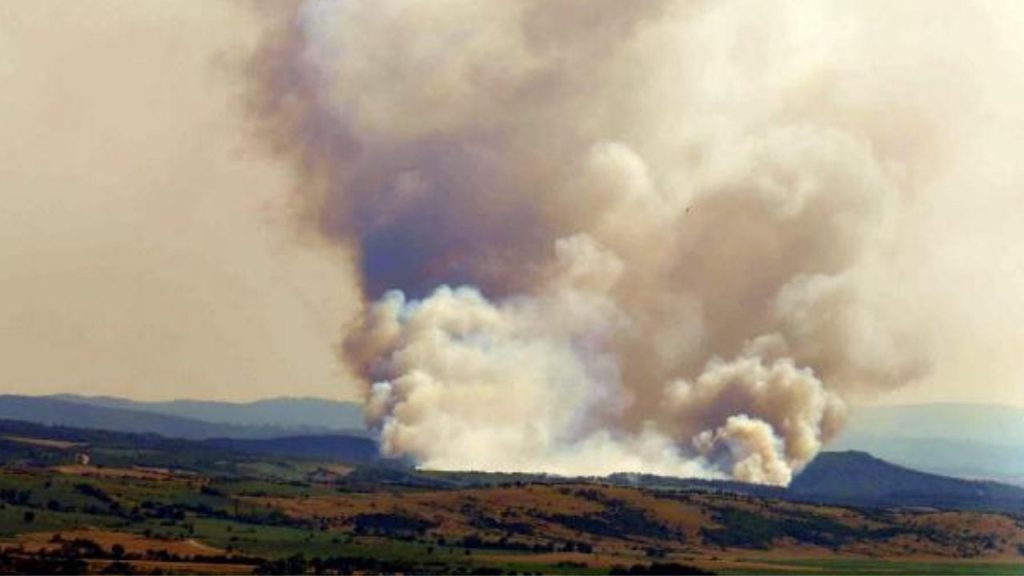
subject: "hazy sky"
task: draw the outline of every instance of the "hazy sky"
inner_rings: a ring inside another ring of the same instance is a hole
[[[253,13],[244,5],[202,1],[104,2],[20,1],[0,3],[0,333],[0,392],[35,393],[69,392],[155,398],[187,397],[245,399],[278,395],[353,396],[340,374],[334,351],[348,293],[343,267],[324,250],[305,249],[291,233],[286,202],[290,184],[283,170],[250,149],[240,107],[241,82],[236,68],[258,39]]]
[[[186,397],[242,400],[285,394],[354,398],[361,392],[336,359],[343,325],[361,304],[350,260],[335,247],[297,231],[291,203],[296,182],[290,167],[257,145],[242,103],[248,89],[240,68],[262,39],[259,15],[247,4],[206,1],[123,2],[111,0],[74,2],[17,0],[0,3],[0,392],[109,394],[151,399]],[[986,26],[960,28],[959,19],[922,19],[909,7],[882,28],[883,38],[896,23],[913,23],[912,42],[948,47],[934,57],[955,64],[933,68],[944,74],[969,69],[976,84],[960,85],[951,78],[925,78],[913,86],[943,93],[931,113],[949,115],[951,129],[942,133],[945,169],[932,185],[934,200],[915,207],[915,237],[934,237],[934,249],[926,264],[937,272],[918,275],[937,281],[927,294],[942,303],[943,319],[933,322],[940,350],[929,379],[878,398],[882,401],[980,401],[1024,405],[1024,180],[1018,154],[1024,147],[1024,122],[1019,107],[1024,79],[1019,41],[1022,19],[1012,4],[988,6],[997,34]],[[915,52],[895,45],[892,69],[879,67],[900,99],[899,65],[916,66]],[[827,37],[804,39],[810,47],[828,44]],[[809,62],[833,57],[825,52],[807,55]],[[969,116],[954,107],[968,100]],[[988,35],[995,39],[974,50]]]

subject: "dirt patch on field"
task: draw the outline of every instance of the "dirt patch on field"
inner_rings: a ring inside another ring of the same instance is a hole
[[[65,450],[86,445],[81,443],[66,441],[8,435],[1,438],[18,443],[36,446]]]
[[[192,562],[173,562],[142,560],[133,560],[128,562],[137,573],[186,574],[251,574],[256,566],[247,564]],[[92,571],[100,572],[114,561],[106,560],[93,560],[88,562]]]
[[[477,557],[483,562],[491,564],[549,565],[566,564],[573,564],[584,565],[591,568],[599,567],[604,568],[609,568],[613,566],[618,566],[649,563],[651,561],[640,556],[632,557],[619,555],[597,554],[588,554],[572,552],[556,552],[552,553],[528,554],[491,554]]]
[[[101,530],[75,530],[60,532],[37,532],[22,534],[11,540],[6,541],[5,545],[20,546],[25,552],[36,553],[43,551],[58,550],[66,543],[81,539],[95,542],[105,553],[111,553],[114,545],[122,546],[126,554],[146,555],[149,551],[160,551],[183,557],[224,555],[226,551],[202,543],[194,539],[178,540],[168,540],[146,537],[138,534]]]
[[[89,465],[63,465],[54,467],[51,470],[61,474],[103,478],[125,478],[141,480],[160,481],[194,478],[194,474],[177,472],[162,468],[134,467],[124,468],[101,467]]]

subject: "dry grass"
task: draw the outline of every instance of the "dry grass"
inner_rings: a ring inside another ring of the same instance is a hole
[[[221,555],[226,554],[224,550],[204,544],[194,539],[178,540],[167,540],[147,537],[137,534],[96,529],[83,529],[61,532],[34,532],[20,535],[4,544],[21,546],[26,552],[34,553],[60,549],[63,542],[79,539],[85,539],[93,541],[109,554],[115,544],[121,545],[126,553],[144,555],[149,551],[164,551],[184,557]]]
[[[835,549],[781,537],[775,539],[770,550],[710,547],[703,541],[702,528],[717,529],[714,510],[724,507],[751,513],[763,518],[822,518],[861,532],[886,528],[937,532],[948,536],[948,540],[935,540],[916,534],[896,534],[880,539],[854,539],[841,544],[841,556],[859,558],[951,559],[965,554],[961,542],[982,542],[994,536],[998,546],[971,545],[969,556],[989,560],[1020,559],[1016,546],[1024,541],[1024,527],[1004,515],[965,512],[894,512],[887,520],[853,509],[698,493],[678,494],[668,497],[652,492],[625,487],[588,484],[572,485],[530,485],[429,492],[374,492],[310,498],[252,497],[245,499],[255,505],[277,509],[294,518],[316,519],[329,526],[350,530],[359,514],[393,514],[416,517],[437,524],[430,532],[452,541],[472,534],[490,541],[505,537],[527,544],[557,541],[586,542],[596,551],[588,558],[635,556],[649,547],[661,549],[671,554],[692,554],[708,558],[717,550],[738,561],[754,558],[812,558],[835,557]],[[644,516],[677,536],[623,533],[617,536],[577,530],[556,520],[559,516],[593,518],[616,507],[642,511]],[[500,523],[530,526],[530,533],[514,533]]]
[[[163,468],[134,467],[126,468],[101,467],[90,465],[77,465],[63,465],[50,468],[55,472],[67,475],[74,475],[86,477],[107,478],[124,478],[140,480],[157,481],[180,480],[196,478],[194,474],[178,472]]]
[[[182,574],[252,574],[255,566],[247,564],[214,563],[192,562],[171,562],[144,560],[133,560],[128,562],[136,572],[143,573]],[[90,570],[98,573],[113,562],[109,560],[89,560]]]

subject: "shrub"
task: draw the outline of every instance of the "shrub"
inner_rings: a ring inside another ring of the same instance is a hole
[[[409,537],[422,534],[429,529],[436,527],[436,523],[416,517],[396,514],[373,513],[375,514],[360,514],[354,518],[355,532],[361,535],[374,535],[400,537]]]

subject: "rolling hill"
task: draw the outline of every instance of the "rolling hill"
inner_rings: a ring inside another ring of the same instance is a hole
[[[337,434],[329,435],[301,436],[261,439],[222,438],[206,440],[206,444],[231,451],[252,454],[270,455],[291,458],[303,458],[342,461],[348,463],[367,463],[379,459],[379,449],[376,442],[369,437]]]
[[[988,481],[976,481],[942,476],[913,470],[884,461],[864,452],[823,452],[796,477],[787,490],[792,497],[813,502],[878,506],[921,506],[954,509],[979,509],[1024,512],[1024,488]]]
[[[78,453],[89,453],[93,465],[118,468],[143,467],[172,469],[219,476],[249,475],[253,465],[258,464],[263,474],[269,469],[286,476],[313,463],[365,464],[379,460],[376,442],[368,437],[337,435],[268,439],[214,439],[194,440],[146,434],[45,425],[20,421],[0,420],[0,467],[8,466],[32,468],[74,464]],[[394,465],[383,460],[381,465]]]
[[[786,488],[748,484],[742,482],[663,477],[654,475],[614,474],[606,479],[616,484],[664,490],[696,490],[710,492],[726,492],[773,499],[811,503],[821,505],[850,505],[874,507],[923,507],[954,510],[979,510],[1024,513],[1024,488],[990,481],[967,480],[918,471],[893,464],[860,451],[822,452]]]

